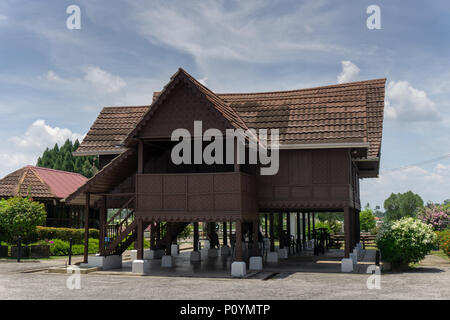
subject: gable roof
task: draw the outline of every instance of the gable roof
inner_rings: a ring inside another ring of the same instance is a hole
[[[170,93],[177,83],[183,80],[191,89],[195,90],[209,102],[213,108],[220,112],[225,119],[236,129],[241,128],[239,129],[247,130],[248,128],[244,121],[243,122],[238,113],[218,96],[199,82],[184,70],[180,67],[177,72],[172,77],[168,84],[165,86],[163,90],[153,102],[152,105],[133,130],[128,134],[123,143],[124,146],[129,146],[131,139],[139,133],[139,132],[145,125]]]
[[[318,145],[331,147],[341,144],[368,146],[367,158],[377,159],[380,155],[383,119],[385,85],[386,79],[379,79],[332,85],[306,89],[255,93],[214,93],[182,69],[178,69],[162,92],[155,92],[152,106],[104,108],[75,154],[87,151],[91,154],[103,154],[107,151],[117,153],[124,151],[132,138],[148,120],[177,81],[185,81],[196,90],[236,128],[270,129],[276,128],[280,129],[280,144],[289,147],[304,147]],[[109,129],[127,125],[123,130]],[[121,117],[111,115],[116,113],[121,113]]]
[[[63,199],[72,193],[87,181],[87,178],[77,173],[68,172],[57,170],[32,166],[30,165],[13,172],[0,180],[0,197],[25,196],[29,193],[31,197],[41,199]]]
[[[123,140],[135,127],[145,113],[149,110],[150,106],[140,106],[128,107],[125,106],[121,107],[104,107],[93,124],[77,150],[72,155],[77,156],[107,154],[119,154],[126,150],[122,145]]]

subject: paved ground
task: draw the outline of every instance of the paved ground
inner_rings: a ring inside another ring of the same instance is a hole
[[[276,274],[272,271],[266,271],[247,279],[237,279],[210,277],[169,277],[161,275],[155,276],[115,275],[96,273],[81,275],[80,290],[69,290],[65,284],[70,275],[62,274],[52,274],[36,270],[45,269],[52,265],[61,265],[64,261],[52,260],[43,260],[39,262],[29,262],[21,263],[0,261],[0,299],[203,299],[353,299],[450,299],[450,263],[442,259],[436,262],[435,256],[426,259],[421,267],[402,273],[390,273],[381,275],[381,289],[367,289],[366,283],[370,275],[366,274],[346,274],[330,272],[310,272],[306,270],[294,273],[292,262],[290,267]],[[268,275],[273,278],[264,280]]]

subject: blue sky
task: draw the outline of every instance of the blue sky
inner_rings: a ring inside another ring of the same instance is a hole
[[[387,78],[386,103],[380,179],[364,179],[361,183],[362,202],[380,206],[391,192],[415,191],[426,201],[441,201],[450,198],[450,157],[419,165],[413,165],[450,153],[450,4],[446,1],[383,1],[379,0],[243,1],[60,1],[20,1],[2,0],[0,8],[0,177],[26,164],[34,164],[39,154],[48,146],[63,142],[67,138],[82,138],[104,105],[150,105],[153,91],[160,91],[180,65],[216,92],[239,92],[292,89],[376,78]],[[66,8],[73,3],[81,8],[81,30],[67,30],[66,25]],[[375,4],[381,7],[381,30],[370,30],[366,27],[367,7]]]

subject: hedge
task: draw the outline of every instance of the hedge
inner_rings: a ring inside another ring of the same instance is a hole
[[[84,229],[67,228],[63,228],[47,227],[38,226],[37,231],[39,240],[52,239],[57,239],[67,241],[71,238],[73,239],[73,244],[84,244]],[[99,239],[99,229],[89,229],[89,238]]]
[[[48,243],[50,247],[50,252],[52,256],[64,256],[68,255],[70,245],[68,241],[64,241],[59,239],[51,239]],[[99,239],[89,239],[88,252],[89,254],[93,254],[98,252],[99,248]],[[84,252],[84,245],[78,244],[72,245],[72,255],[82,255]]]

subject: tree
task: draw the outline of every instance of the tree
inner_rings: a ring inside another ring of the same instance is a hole
[[[36,165],[39,167],[43,167],[53,169],[79,173],[89,178],[93,175],[95,171],[94,167],[98,167],[98,158],[94,156],[89,156],[75,157],[71,154],[81,145],[77,139],[73,144],[68,138],[60,148],[57,143],[52,149],[47,148],[38,159]]]
[[[376,224],[375,216],[371,208],[367,206],[366,207],[366,208],[360,212],[360,230],[363,231],[368,232],[375,228]]]
[[[385,200],[384,204],[386,221],[398,220],[404,217],[415,217],[417,213],[418,209],[422,208],[424,204],[422,198],[418,195],[412,192],[413,191],[409,191],[405,193],[400,193],[396,194],[392,193],[389,198]]]
[[[46,213],[44,204],[32,201],[30,198],[13,197],[6,200],[0,200],[0,234],[3,240],[11,244],[15,244],[19,236],[21,236],[23,243],[27,244],[35,240],[37,233],[36,226],[44,224],[46,219]]]

